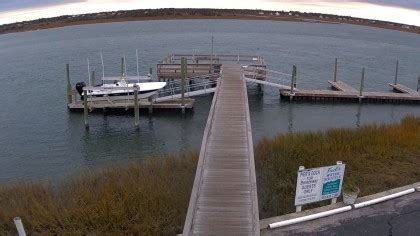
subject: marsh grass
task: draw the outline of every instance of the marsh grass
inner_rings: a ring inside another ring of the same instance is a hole
[[[170,156],[159,158],[150,158],[146,161],[140,162],[135,162],[122,166],[111,167],[100,171],[86,172],[82,174],[56,186],[48,183],[26,183],[4,186],[0,187],[0,234],[14,233],[13,217],[17,216],[21,217],[28,232],[47,234],[81,234],[92,233],[100,235],[104,233],[113,234],[170,234],[181,233],[187,209],[197,161],[197,154],[188,154],[180,157]]]
[[[420,181],[420,118],[407,117],[398,124],[364,126],[357,129],[333,129],[323,132],[310,132],[279,135],[272,139],[263,139],[257,146],[255,152],[260,214],[260,218],[271,217],[295,211],[294,202],[296,180],[298,167],[302,165],[308,168],[312,168],[329,165],[333,165],[339,160],[346,164],[345,179],[360,188],[360,195],[367,195]]]
[[[12,220],[16,216],[21,217],[28,232],[32,234],[81,235],[126,234],[130,235],[171,234],[181,233],[184,222],[194,178],[198,155],[194,153],[178,156],[152,157],[147,160],[80,174],[56,185],[38,182],[0,185],[0,235],[16,233]],[[353,129],[334,129],[323,132],[310,132],[280,135],[272,139],[262,139],[255,149],[255,158],[258,186],[260,218],[275,216],[294,211],[294,200],[297,168],[300,164],[310,168],[334,164],[338,160],[344,161],[346,165],[345,180],[359,187],[361,196],[420,181],[420,119],[409,117],[396,124],[378,126],[374,125]]]

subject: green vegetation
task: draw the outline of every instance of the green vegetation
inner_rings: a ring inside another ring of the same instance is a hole
[[[420,181],[420,132],[420,118],[409,117],[402,120],[400,124],[384,125],[379,126],[375,125],[365,126],[358,129],[332,129],[325,132],[310,132],[280,135],[272,139],[264,139],[256,146],[256,165],[260,214],[260,218],[271,217],[295,211],[294,200],[297,170],[300,165],[311,168],[334,164],[339,160],[346,164],[345,177],[344,182],[348,181],[359,187],[361,196],[375,193]]]
[[[14,233],[13,217],[20,216],[28,232],[35,234],[112,234],[170,234],[181,233],[192,187],[198,155],[193,153],[181,156],[169,156],[158,158],[150,158],[146,161],[131,163],[127,165],[114,167],[82,174],[56,186],[48,183],[30,183],[10,185],[0,186],[0,235]],[[257,145],[255,158],[257,171],[260,219],[294,211],[294,201],[296,174],[299,164],[308,168],[334,164],[338,159],[346,162],[346,173],[345,180],[360,188],[361,196],[420,181],[420,118],[406,118],[400,124],[367,126],[357,129],[334,129],[323,132],[310,132],[280,135],[272,139],[264,139]]]

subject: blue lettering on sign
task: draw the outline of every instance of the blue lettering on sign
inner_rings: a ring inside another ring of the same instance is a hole
[[[322,195],[325,195],[338,193],[340,185],[341,180],[339,179],[337,179],[337,180],[329,182],[324,183],[322,189]]]

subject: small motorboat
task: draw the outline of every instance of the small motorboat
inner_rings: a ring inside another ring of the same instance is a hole
[[[115,80],[114,83],[107,83],[96,86],[93,87],[96,89],[88,90],[87,92],[88,98],[112,97],[123,96],[130,96],[134,95],[134,91],[136,86],[138,87],[138,98],[143,99],[147,98],[157,93],[158,91],[166,86],[166,82],[146,82],[130,83],[124,79],[118,80],[120,81]],[[76,89],[81,96],[83,101],[83,89],[87,85],[83,82],[78,82],[76,85]],[[120,90],[118,88],[124,88]]]

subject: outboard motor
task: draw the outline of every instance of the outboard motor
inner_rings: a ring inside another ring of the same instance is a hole
[[[81,95],[81,99],[83,100],[83,88],[87,86],[86,85],[85,82],[79,82],[77,83],[76,84],[76,88],[77,92]]]

